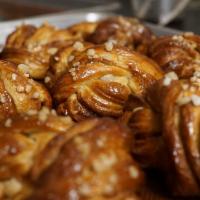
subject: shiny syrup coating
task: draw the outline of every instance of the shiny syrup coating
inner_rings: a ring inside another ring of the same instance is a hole
[[[180,196],[200,196],[199,173],[199,169],[200,163],[198,139],[199,131],[197,127],[199,126],[199,118],[200,104],[199,98],[200,92],[199,87],[199,83],[189,80],[176,80],[172,81],[170,85],[163,85],[163,80],[158,82],[152,90],[153,99],[155,104],[159,108],[162,115],[163,132],[162,132],[164,141],[166,146],[166,153],[167,161],[164,166],[169,186],[175,195]],[[159,97],[155,95],[155,94],[159,94]]]
[[[0,124],[0,185],[1,189],[0,194],[1,199],[26,199],[33,191],[33,183],[38,177],[54,160],[56,156],[59,149],[62,145],[65,140],[64,132],[74,124],[70,118],[62,117],[55,116],[47,107],[45,107],[36,114],[26,115],[18,115],[9,119],[9,124],[7,120],[3,120]]]
[[[71,199],[73,195],[80,199],[122,199],[128,197],[135,199],[133,194],[132,197],[128,195],[134,191],[137,191],[143,183],[143,174],[138,165],[135,163],[130,154],[131,140],[131,133],[123,125],[119,125],[109,118],[104,118],[100,119],[92,119],[79,123],[70,129],[69,133],[75,135],[65,143],[55,161],[51,166],[41,177],[37,182],[36,191],[31,199]]]
[[[200,48],[200,36],[196,35],[192,33],[187,33],[183,34],[170,36],[162,36],[153,41],[149,52],[150,57],[157,62],[160,67],[166,72],[175,71],[180,78],[187,78],[192,76],[195,71],[199,69],[199,64],[200,56],[199,52]]]
[[[106,19],[99,22],[96,28],[92,34],[88,35],[87,40],[93,43],[98,44],[102,44],[109,40],[113,40],[120,46],[124,46],[137,51],[143,54],[147,54],[148,50],[150,44],[155,38],[154,34],[151,31],[151,30],[139,21],[137,19],[119,16],[120,17],[111,17]]]
[[[31,110],[35,110],[36,111],[40,110],[42,106],[52,107],[51,106],[52,100],[50,95],[46,88],[41,84],[37,82],[32,79],[30,79],[23,74],[21,73],[17,70],[17,66],[12,63],[5,61],[0,61],[0,103],[1,101],[0,108],[0,118],[1,120],[17,114],[28,113],[30,109]]]
[[[64,69],[66,72],[57,81],[52,91],[55,102],[57,106],[57,111],[61,114],[68,114],[77,121],[96,115],[118,117],[122,115],[125,104],[131,94],[142,98],[144,96],[146,89],[156,81],[162,77],[162,72],[156,64],[151,60],[144,56],[125,48],[113,45],[111,50],[105,45],[90,45],[86,43],[81,43],[80,47],[83,49],[71,51],[71,46],[67,47],[70,49],[63,49],[64,52],[59,52],[61,56],[55,68],[60,71]],[[62,62],[62,58],[65,54],[68,58],[72,57],[73,59],[66,64]],[[68,52],[72,52],[70,56]],[[76,43],[72,46],[74,47]]]

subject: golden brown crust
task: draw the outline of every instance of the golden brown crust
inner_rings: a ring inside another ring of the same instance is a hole
[[[23,25],[19,27],[17,27],[17,29],[15,31],[8,36],[6,42],[6,46],[10,47],[19,48],[23,47],[24,46],[27,39],[33,35],[36,31],[37,30],[35,26],[31,25]]]
[[[29,73],[32,78],[39,79],[43,79],[46,75],[49,68],[49,61],[50,57],[56,53],[58,49],[68,44],[68,40],[74,39],[79,36],[73,36],[68,30],[60,29],[56,29],[55,27],[45,24],[38,28],[30,25],[23,25],[17,28],[17,30],[10,34],[7,40],[6,45],[0,56],[2,59],[10,61],[18,65],[23,64],[27,65],[26,69],[27,73]]]
[[[32,190],[32,186],[31,179],[35,178],[33,173],[38,167],[38,163],[41,156],[45,154],[45,165],[42,163],[40,163],[40,173],[49,165],[53,162],[56,149],[61,145],[59,141],[55,139],[59,137],[73,124],[71,120],[60,117],[54,116],[47,108],[43,108],[37,115],[31,116],[18,116],[9,120],[11,120],[8,127],[8,120],[3,121],[0,125],[0,164],[1,168],[0,173],[0,185],[2,189],[0,195],[2,199],[17,199],[21,200],[30,194]],[[51,146],[52,141],[54,145],[52,148]]]
[[[183,197],[200,196],[200,153],[199,149],[200,99],[200,69],[199,65],[200,37],[190,33],[156,38],[152,32],[138,20],[120,16],[105,19],[95,23],[85,22],[73,25],[65,29],[59,29],[47,24],[37,27],[30,25],[22,25],[9,35],[4,48],[0,55],[0,66],[0,199],[15,200],[43,200],[47,199],[58,200],[71,199],[90,200],[166,200],[165,194],[169,191],[161,188],[167,186],[163,184],[158,188],[154,185],[158,178],[150,173],[145,184],[143,171],[149,173],[149,168],[158,171],[162,170],[165,179],[171,190],[168,196],[174,195]],[[58,117],[55,110],[48,110],[53,105],[59,114],[71,116],[69,117]],[[53,103],[50,95],[45,87],[49,89],[53,98]],[[44,86],[33,79],[43,82]],[[138,53],[149,55],[149,58]],[[114,119],[104,118],[105,115]],[[74,123],[72,119],[80,123]]]
[[[165,164],[165,169],[167,172],[167,177],[169,185],[171,189],[175,195],[186,196],[191,196],[200,195],[200,190],[199,179],[200,181],[199,167],[200,167],[198,138],[199,136],[199,112],[200,114],[199,100],[200,92],[199,87],[199,83],[193,82],[189,80],[176,80],[172,81],[170,85],[164,85],[162,80],[155,88],[160,95],[161,108],[163,125],[163,136],[165,143],[169,159],[168,163]]]
[[[70,66],[69,65],[70,61],[71,61],[74,59],[73,54],[74,54],[78,51],[79,52],[81,52],[87,49],[88,48],[93,46],[92,44],[85,42],[77,40],[73,41],[74,40],[70,40],[64,47],[59,49],[59,50],[55,55],[51,57],[50,64],[50,70],[53,75],[54,79],[58,79],[60,77],[68,70]]]
[[[19,48],[24,47],[27,49],[31,50],[35,50],[40,47],[54,42],[61,41],[65,41],[71,39],[72,36],[70,32],[66,30],[62,29],[58,29],[55,27],[48,24],[43,24],[43,25],[37,28],[33,26],[29,25],[23,25],[17,28],[14,32],[9,35],[6,44],[7,47],[12,47]],[[23,42],[19,41],[22,40]]]
[[[163,156],[164,146],[162,136],[161,122],[160,115],[152,110],[146,103],[128,111],[125,111],[121,118],[118,120],[128,125],[130,128],[134,137],[132,150],[134,158],[136,159],[143,168],[157,168],[162,165],[161,158],[159,160],[158,157]]]
[[[117,41],[118,45],[122,46],[126,46],[134,49],[142,53],[145,53],[148,45],[154,37],[150,30],[141,23],[136,19],[125,17],[119,16],[121,17],[113,17],[100,21],[94,33],[89,36],[88,35],[88,40],[93,42],[97,44],[101,44],[109,40],[109,39],[113,39]]]
[[[124,114],[121,120],[130,126],[134,136],[133,149],[134,158],[144,167],[155,167],[160,169],[162,168],[165,173],[168,185],[171,190],[173,195],[178,196],[200,196],[199,173],[199,167],[200,167],[198,139],[199,129],[199,107],[200,105],[199,74],[198,70],[190,79],[184,80],[177,80],[177,76],[173,75],[170,73],[166,74],[164,78],[151,87],[148,94],[148,99],[154,110],[144,103],[140,103],[136,109],[127,111]]]
[[[1,100],[0,107],[1,112],[0,116],[0,120],[4,119],[17,113],[26,113],[30,111],[28,110],[40,110],[43,105],[49,107],[51,107],[51,97],[46,89],[40,84],[28,78],[21,74],[17,71],[16,66],[11,63],[4,61],[0,61],[0,102]]]
[[[194,106],[189,103],[185,105],[181,106],[177,105],[176,101],[183,92],[180,93],[181,89],[181,84],[177,82],[177,85],[173,85],[168,98],[165,99],[163,103],[169,106],[164,106],[163,111],[163,115],[165,123],[164,126],[164,136],[168,146],[169,153],[172,158],[172,165],[174,171],[169,172],[170,176],[174,173],[173,183],[177,183],[179,184],[174,184],[174,188],[172,188],[177,194],[188,195],[200,195],[200,188],[198,184],[199,177],[198,173],[199,169],[198,163],[200,163],[198,153],[199,155],[197,136],[198,138],[198,120],[199,106]],[[200,95],[199,91],[192,93],[195,94]]]
[[[85,39],[89,36],[88,35],[92,34],[95,30],[98,23],[99,22],[80,22],[82,23],[78,23],[71,26],[66,29],[71,33],[71,34],[77,38],[80,38]]]
[[[138,191],[143,181],[143,174],[137,165],[132,159],[130,154],[131,142],[131,136],[128,130],[120,124],[116,124],[113,120],[104,118],[106,119],[93,119],[82,122],[71,128],[68,132],[74,135],[74,137],[67,141],[63,147],[54,163],[41,177],[38,181],[38,185],[32,199],[49,199],[51,195],[55,199],[69,199],[75,196],[80,199],[122,199],[127,196],[124,194],[135,191]]]
[[[163,36],[159,38],[158,38],[154,41],[153,42],[150,49],[150,57],[154,59],[165,72],[174,71],[176,72],[179,77],[183,78],[187,78],[191,76],[195,70],[199,69],[200,53],[199,55],[200,43],[200,36],[192,34],[186,33],[185,34],[169,36]]]
[[[155,37],[151,31],[144,25],[136,19],[132,18],[124,17],[120,16],[118,17],[111,17],[106,19],[99,22],[96,29],[92,34],[88,36],[87,40],[96,44],[102,44],[111,39],[116,41],[116,43],[120,46],[125,46],[144,54],[148,52],[147,51],[151,42]]]
[[[57,110],[62,114],[68,113],[77,121],[86,117],[95,115],[93,113],[104,116],[110,116],[117,117],[121,115],[125,104],[131,94],[141,97],[145,94],[146,88],[162,77],[162,73],[156,64],[148,58],[136,53],[120,47],[113,46],[111,50],[107,49],[106,45],[96,45],[79,52],[72,52],[73,59],[68,64],[66,68],[67,70],[66,74],[57,81],[53,91],[53,97],[57,105]],[[81,46],[85,46],[83,42]],[[67,56],[69,56],[67,52]]]

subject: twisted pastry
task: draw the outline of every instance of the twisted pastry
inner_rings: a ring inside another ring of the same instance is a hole
[[[110,119],[104,118],[100,119],[92,119],[84,121],[71,128],[67,134],[69,133],[74,136],[66,141],[55,161],[38,180],[37,182],[35,191],[30,199],[44,200],[47,199],[88,199],[102,200],[106,199],[125,200],[131,199],[135,200],[138,199],[134,193],[138,191],[143,183],[143,173],[133,160],[130,153],[131,141],[131,133],[123,126]]]
[[[123,112],[124,106],[127,100],[130,95],[135,95],[142,98],[147,88],[154,82],[162,77],[162,73],[156,64],[148,58],[126,49],[119,47],[112,46],[111,50],[107,45],[97,45],[85,49],[81,52],[77,51],[71,54],[72,60],[68,59],[67,72],[57,81],[53,90],[53,97],[57,106],[57,111],[61,114],[70,114],[71,117],[77,121],[81,120],[87,117],[90,117],[97,114],[103,116],[108,116],[119,117]],[[67,58],[70,56],[66,53]],[[84,47],[84,44],[80,45]]]
[[[122,17],[113,17],[94,23],[83,22],[64,29],[58,29],[47,24],[38,28],[31,25],[21,25],[8,38],[0,58],[8,61],[0,61],[0,199],[21,200],[25,199],[34,200],[56,199],[105,200],[164,200],[163,194],[158,194],[152,191],[151,182],[144,186],[144,176],[139,166],[150,168],[163,169],[168,184],[174,195],[183,197],[200,196],[200,156],[198,143],[200,103],[199,36],[189,33],[178,35],[161,37],[156,39],[149,29],[134,19]],[[39,83],[31,79],[36,79],[45,82],[47,87],[51,90],[55,106],[59,114],[69,115],[76,121],[96,116],[108,116],[117,118],[117,122],[109,118],[89,119],[74,125],[71,119],[55,116],[55,110],[50,111],[47,107],[51,107],[51,97],[45,88]],[[150,59],[130,50],[150,55],[157,64]],[[158,65],[167,73],[161,81],[163,74]],[[130,127],[130,132],[123,124]]]
[[[84,40],[91,34],[94,32],[98,24],[98,22],[80,22],[82,23],[78,23],[71,26],[66,29],[74,36],[76,36],[76,38],[80,38],[80,39],[82,38]]]
[[[6,60],[10,61],[18,65],[23,64],[23,66],[19,66],[20,70],[24,72],[29,74],[32,78],[39,79],[43,79],[46,75],[49,68],[49,61],[50,57],[56,53],[58,49],[68,44],[69,40],[76,38],[78,36],[75,36],[67,30],[63,29],[56,29],[55,27],[45,24],[38,28],[30,25],[23,25],[19,27],[12,33],[8,36],[5,48],[4,48],[2,53],[0,54],[0,58]]]
[[[143,168],[156,168],[162,164],[161,160],[162,156],[160,158],[159,155],[163,155],[163,145],[162,132],[160,120],[160,115],[151,108],[146,102],[142,102],[138,100],[137,104],[131,105],[131,103],[127,102],[127,105],[123,114],[119,119],[119,121],[127,125],[131,130],[134,138],[133,139],[133,146],[132,150],[134,157],[139,163]]]
[[[0,123],[0,199],[21,200],[25,199],[32,193],[33,189],[31,179],[35,179],[37,174],[41,173],[44,170],[53,162],[57,153],[57,149],[62,145],[62,141],[64,132],[73,124],[70,118],[60,117],[55,116],[54,113],[45,107],[35,115],[31,116],[18,116],[14,118],[10,118]],[[46,162],[42,162],[44,158]]]
[[[88,36],[86,40],[96,44],[100,44],[104,43],[109,40],[113,40],[120,46],[125,46],[135,50],[141,53],[146,54],[148,49],[151,42],[155,37],[151,31],[144,25],[136,19],[135,18],[131,18],[119,16],[120,17],[111,17],[101,21],[98,24],[95,31],[90,35]]]
[[[67,71],[69,70],[70,66],[70,62],[74,59],[74,55],[72,54],[80,53],[87,49],[88,48],[94,46],[91,44],[86,42],[82,42],[78,40],[76,41],[72,41],[59,50],[55,55],[51,57],[50,64],[50,71],[52,75],[52,77],[55,81],[60,77]]]
[[[0,115],[0,120],[4,119],[10,116],[14,115],[18,113],[27,113],[32,110],[36,111],[41,109],[42,105],[50,107],[51,105],[51,97],[46,89],[40,84],[26,77],[18,72],[15,65],[11,63],[4,61],[0,61]]]
[[[175,73],[171,72],[165,75],[164,79],[157,82],[149,90],[150,94],[147,95],[151,107],[147,104],[139,102],[136,108],[132,110],[131,108],[123,114],[119,121],[128,124],[132,131],[134,137],[133,142],[133,154],[135,159],[139,162],[142,167],[153,167],[157,169],[163,169],[165,173],[168,184],[174,196],[200,196],[199,173],[200,165],[198,139],[198,134],[200,103],[200,95],[199,80],[200,74],[197,70],[190,79],[182,80],[178,80],[178,77]]]
[[[153,41],[149,53],[151,58],[155,60],[162,69],[166,72],[175,71],[180,78],[187,78],[191,76],[195,70],[199,69],[200,57],[199,51],[200,49],[200,36],[196,35],[192,33],[185,33],[185,34],[169,36],[163,36]]]
[[[199,106],[199,102],[197,107],[196,104],[196,98],[200,98],[195,95],[200,95],[199,88],[194,85],[189,85],[195,88],[195,92],[188,91],[184,92],[180,92],[180,87],[179,83],[177,86],[174,86],[171,96],[172,97],[167,97],[163,104],[168,103],[168,108],[164,107],[163,114],[165,123],[164,126],[164,136],[167,144],[170,157],[172,157],[172,162],[174,169],[170,174],[169,179],[171,179],[172,172],[175,176],[175,181],[170,180],[170,182],[178,183],[173,189],[177,194],[184,195],[196,195],[200,196],[200,185],[198,184],[200,179],[199,172],[200,167],[199,162],[200,164],[198,141],[198,126],[199,122],[198,120]],[[193,104],[187,103],[182,106],[183,100],[184,102],[186,98],[191,96]],[[176,105],[174,105],[174,98],[178,100],[178,110]],[[179,101],[177,94],[183,95]],[[169,103],[169,98],[173,101]]]
[[[170,77],[165,77],[153,90],[154,101],[160,108],[162,115],[163,132],[163,136],[165,143],[168,157],[168,161],[165,165],[167,177],[168,182],[170,187],[175,195],[184,196],[200,196],[200,173],[199,175],[200,167],[200,161],[199,142],[198,144],[199,136],[199,124],[200,102],[200,91],[198,79],[199,73],[196,72],[193,77],[189,80],[171,80],[170,83],[165,80]],[[156,99],[157,94],[159,94],[160,99]]]

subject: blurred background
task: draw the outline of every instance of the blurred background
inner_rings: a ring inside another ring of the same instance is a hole
[[[165,26],[186,31],[189,30],[200,34],[200,0],[0,0],[0,21],[10,20],[40,15],[44,14],[64,12],[76,12],[80,11],[97,12],[109,12],[131,16],[135,16],[147,21],[151,22]]]

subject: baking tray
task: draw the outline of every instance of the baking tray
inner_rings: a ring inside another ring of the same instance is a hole
[[[8,34],[15,30],[16,26],[18,26],[22,24],[32,24],[38,26],[45,22],[47,22],[60,28],[64,28],[75,23],[83,21],[87,21],[94,22],[99,20],[110,16],[114,16],[116,14],[111,13],[91,12],[76,12],[74,13],[61,13],[57,14],[45,15],[37,17],[23,19],[11,21],[1,22],[0,25],[0,45],[2,46],[4,43]],[[145,23],[151,28],[152,31],[158,35],[163,35],[176,34],[180,33],[180,31],[172,29],[167,28],[149,23]]]

